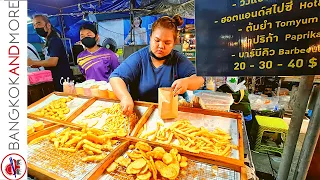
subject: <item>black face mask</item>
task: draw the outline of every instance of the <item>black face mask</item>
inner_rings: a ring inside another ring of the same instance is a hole
[[[36,28],[36,30],[37,34],[43,37],[47,37],[48,33],[49,32],[45,32],[44,28]]]
[[[171,58],[171,54],[170,52],[167,56],[161,57],[161,58],[156,56],[152,51],[150,51],[150,55],[157,60],[167,60]]]
[[[91,48],[95,46],[96,45],[96,41],[95,37],[91,38],[93,37],[86,37],[81,40],[81,41],[84,46],[88,48]]]

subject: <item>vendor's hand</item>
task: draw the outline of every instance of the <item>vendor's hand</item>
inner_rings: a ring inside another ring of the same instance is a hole
[[[124,115],[128,116],[132,114],[133,112],[134,103],[131,97],[126,97],[122,99],[120,103],[122,110]]]
[[[29,57],[27,63],[28,66],[32,66],[33,64],[33,62]]]
[[[34,65],[29,66],[32,68],[38,68],[42,66]]]
[[[173,89],[174,95],[174,96],[185,93],[186,92],[188,87],[188,83],[186,79],[182,78],[184,79],[179,79],[174,81],[171,87]]]

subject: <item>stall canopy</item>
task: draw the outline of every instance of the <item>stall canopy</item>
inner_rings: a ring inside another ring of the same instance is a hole
[[[81,25],[90,15],[94,14],[94,21],[100,21],[112,19],[129,18],[130,16],[130,6],[133,13],[141,15],[162,14],[171,14],[167,11],[171,9],[173,14],[178,9],[174,7],[184,4],[189,5],[188,7],[194,6],[194,0],[123,0],[50,0],[46,1],[40,0],[28,0],[28,17],[31,18],[36,14],[47,14],[52,24],[59,33],[64,37],[70,38],[74,44],[74,42],[79,39],[78,30]],[[32,23],[28,23],[28,42],[33,43],[38,43],[43,41],[35,32],[32,26]],[[190,19],[190,10],[183,10],[188,13]]]

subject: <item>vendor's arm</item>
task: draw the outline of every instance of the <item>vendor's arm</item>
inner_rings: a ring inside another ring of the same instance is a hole
[[[61,57],[62,53],[64,53],[65,49],[63,43],[61,39],[57,37],[52,37],[54,38],[50,39],[50,43],[48,43],[48,55],[51,57],[47,59],[42,61],[33,61],[29,59],[28,60],[28,65],[31,66],[37,66],[50,67],[54,67],[57,65],[59,58],[57,57]]]
[[[138,78],[139,78],[139,73],[141,72],[140,59],[140,55],[137,53],[135,53],[130,56],[122,63],[113,72],[110,76],[110,83],[112,87],[113,91],[117,97],[121,102],[122,109],[124,113],[128,115],[129,114],[133,112],[133,109],[134,105],[133,100],[129,92],[128,91],[128,87],[126,86],[133,82]]]
[[[28,59],[28,66],[33,66],[31,67],[35,66],[42,67],[40,66],[47,67],[55,67],[57,65],[58,61],[58,57],[50,57],[49,59],[40,61],[36,61],[32,60],[29,58]]]
[[[130,94],[127,89],[127,87],[125,83],[121,78],[117,77],[114,77],[110,79],[110,83],[113,89],[113,91],[117,97],[120,101],[121,106],[124,114],[127,115],[128,115],[132,114],[133,110],[134,104],[133,100]]]
[[[175,93],[175,95],[182,94],[186,92],[188,90],[196,90],[200,88],[204,83],[204,78],[200,76],[192,75],[192,76],[176,80],[172,85],[173,90]]]
[[[186,56],[181,53],[180,52],[177,58],[178,58],[178,79],[173,82],[172,86],[171,86],[176,95],[185,93],[188,90],[196,90],[200,88],[204,83],[204,78],[199,76],[196,76],[196,72],[195,67],[192,63]]]

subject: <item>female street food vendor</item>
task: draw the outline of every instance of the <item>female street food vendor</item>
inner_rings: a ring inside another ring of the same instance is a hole
[[[150,41],[150,45],[130,55],[110,76],[110,82],[114,92],[121,102],[122,109],[125,114],[130,114],[133,110],[134,105],[133,100],[138,100],[152,102],[157,102],[158,98],[158,87],[171,87],[176,95],[185,93],[188,90],[195,90],[200,88],[204,82],[204,78],[196,76],[194,65],[181,53],[173,49],[178,35],[178,31],[177,27],[183,25],[183,19],[178,15],[176,15],[172,18],[166,16],[162,17],[153,23]]]

